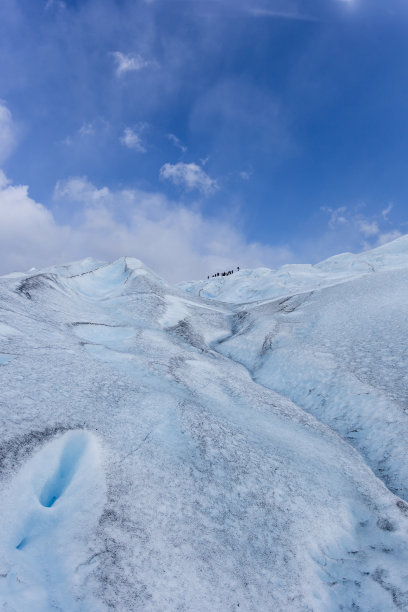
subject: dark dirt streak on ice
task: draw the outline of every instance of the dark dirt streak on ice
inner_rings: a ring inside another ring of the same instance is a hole
[[[0,481],[4,476],[8,477],[11,472],[15,472],[21,464],[29,459],[32,454],[46,442],[53,439],[56,435],[60,435],[68,431],[79,430],[83,429],[82,425],[74,424],[72,426],[64,425],[58,425],[41,430],[33,430],[25,434],[6,440],[0,447]]]
[[[230,333],[215,341],[209,343],[209,347],[215,352],[224,358],[228,359],[242,366],[248,373],[253,382],[266,390],[271,390],[256,379],[255,373],[242,362],[234,358],[227,356],[218,350],[218,346],[243,333],[252,327],[250,320],[245,327],[244,323],[250,316],[250,311],[242,310],[226,316],[230,323]],[[353,451],[357,452],[366,466],[368,467],[375,477],[379,478],[390,492],[401,500],[396,503],[403,514],[408,511],[408,501],[393,491],[389,486],[386,475],[381,475],[381,468],[378,476],[366,459],[354,445],[349,442],[354,438],[346,436],[343,436],[329,425],[321,420],[316,416],[301,407],[297,405],[298,409],[312,417],[322,425],[330,429],[334,434],[342,439]],[[304,294],[288,296],[282,300],[281,298],[277,299],[268,300],[269,303],[276,302],[278,307],[277,312],[293,312],[307,301],[315,292],[310,291]],[[273,337],[278,334],[280,326],[278,322],[278,328],[266,338],[262,346],[263,351],[266,341],[270,346],[265,350],[272,350],[272,345]],[[284,305],[289,303],[291,299],[295,299],[300,297],[304,298],[293,306],[293,308],[286,309]],[[291,402],[290,398],[284,396]]]

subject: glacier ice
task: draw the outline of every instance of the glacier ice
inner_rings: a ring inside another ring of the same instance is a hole
[[[136,259],[124,258],[110,264],[91,260],[0,278],[0,354],[13,356],[0,361],[0,461],[1,467],[0,604],[5,611],[157,611],[272,610],[277,611],[408,610],[408,508],[406,490],[406,283],[408,271],[408,241],[403,239],[359,256],[341,255],[317,266],[241,272],[225,278],[171,287]]]

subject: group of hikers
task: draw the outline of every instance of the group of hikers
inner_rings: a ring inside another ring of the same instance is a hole
[[[225,271],[221,273],[216,273],[211,276],[212,278],[223,276],[223,277],[226,276],[230,275],[234,273],[234,270],[228,270],[230,271]],[[237,271],[241,270],[240,269],[239,265],[237,268]],[[208,279],[211,277],[209,276],[207,276],[207,280]]]

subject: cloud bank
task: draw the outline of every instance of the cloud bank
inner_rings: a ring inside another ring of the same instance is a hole
[[[249,241],[240,229],[232,224],[230,219],[206,217],[199,209],[192,209],[168,199],[163,193],[132,189],[113,190],[105,186],[97,187],[85,177],[73,177],[58,182],[54,191],[55,208],[54,213],[30,197],[27,186],[12,184],[0,169],[0,274],[65,263],[90,256],[110,262],[124,255],[136,256],[170,282],[203,278],[209,274],[236,266],[252,268],[263,266],[274,268],[286,263],[322,260],[335,252],[373,248],[399,237],[402,233],[387,219],[392,207],[388,206],[374,216],[364,215],[359,207],[324,208],[323,212],[328,216],[327,229],[320,234],[299,240],[295,250],[286,245],[275,247]],[[72,210],[70,223],[58,222],[58,210]]]
[[[242,267],[257,267],[263,265],[278,266],[293,258],[292,252],[286,246],[275,248],[247,241],[241,232],[226,220],[205,218],[200,211],[190,209],[169,200],[163,194],[133,189],[114,191],[106,187],[98,188],[83,177],[74,177],[57,183],[54,195],[56,208],[70,206],[76,211],[70,224],[59,224],[57,218],[57,212],[53,213],[41,204],[34,201],[29,195],[27,186],[13,186],[1,172],[0,177],[0,274],[15,271],[25,271],[32,267],[42,267],[66,262],[90,256],[110,261],[125,255],[131,255],[140,259],[166,279],[174,282],[196,278],[202,278],[215,271],[238,265]]]

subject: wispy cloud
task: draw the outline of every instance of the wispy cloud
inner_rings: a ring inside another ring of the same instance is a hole
[[[249,16],[263,18],[309,21],[318,21],[317,17],[300,10],[296,0],[219,0],[215,0],[214,6],[222,7],[230,11],[235,11]],[[354,0],[340,0],[344,2],[349,2]]]
[[[276,19],[296,20],[305,21],[318,21],[317,18],[310,15],[298,13],[298,12],[283,11],[271,9],[263,8],[249,8],[246,12],[254,17],[261,17]]]
[[[139,71],[145,68],[154,64],[154,62],[145,59],[138,54],[125,54],[119,51],[114,51],[112,55],[116,64],[116,73],[119,77],[128,72]]]
[[[168,135],[167,133],[167,138],[178,148],[184,153],[187,152],[187,147],[184,145],[183,144],[179,138],[173,134],[169,133]]]
[[[223,165],[228,161],[229,167],[243,164],[243,151],[256,151],[256,157],[267,156],[270,163],[274,165],[291,156],[298,149],[291,132],[284,106],[271,92],[259,86],[250,77],[236,76],[218,79],[214,86],[203,89],[197,98],[189,118],[189,126],[193,135],[207,139],[211,134],[212,143],[211,158],[213,162]],[[226,161],[224,153],[225,143],[228,143],[229,157]],[[245,158],[252,159],[252,155]]]
[[[381,213],[382,217],[386,220],[388,220],[388,217],[391,211],[392,211],[393,205],[392,203],[389,203],[387,207],[382,210]]]
[[[62,0],[46,0],[44,7],[45,11],[49,11],[53,9],[62,10],[66,9],[66,3]]]
[[[377,221],[373,220],[363,219],[359,219],[357,222],[357,226],[361,233],[364,237],[369,238],[374,236],[376,237],[380,235],[380,229]]]
[[[17,130],[13,120],[12,115],[5,102],[0,99],[0,164],[4,162],[12,153],[17,143]]]
[[[81,137],[90,136],[94,135],[95,131],[95,127],[93,123],[91,122],[84,122],[81,126],[78,131],[78,133]]]
[[[194,163],[188,163],[178,162],[180,163],[172,164],[168,163],[164,164],[160,170],[160,178],[169,180],[175,184],[183,187],[188,190],[192,190],[196,189],[206,194],[212,193],[218,189],[218,185],[216,180],[211,178],[200,166]]]
[[[130,127],[126,127],[120,140],[123,145],[135,151],[142,153],[146,153],[147,150],[140,134],[140,130],[136,131]]]
[[[386,243],[397,238],[402,235],[398,228],[391,228],[391,223],[388,216],[392,209],[392,203],[379,212],[370,215],[360,212],[364,205],[362,205],[352,208],[346,206],[342,206],[334,209],[329,207],[322,207],[322,211],[329,215],[328,227],[333,236],[335,233],[342,240],[347,240],[358,248],[369,249]]]
[[[111,129],[110,123],[102,117],[98,117],[91,121],[84,121],[74,133],[65,137],[61,142],[64,146],[72,146],[76,144],[81,143],[86,139],[99,138],[99,139],[105,137]]]
[[[328,227],[333,230],[340,224],[347,224],[347,219],[346,215],[347,209],[344,205],[335,209],[328,207],[322,207],[321,210],[329,214]]]

